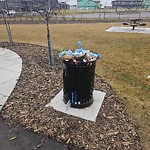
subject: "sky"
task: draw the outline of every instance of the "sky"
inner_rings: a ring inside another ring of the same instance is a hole
[[[111,6],[111,1],[113,0],[101,0],[102,5],[105,6],[106,5],[107,6]],[[77,3],[77,0],[68,0],[68,4],[73,5]]]

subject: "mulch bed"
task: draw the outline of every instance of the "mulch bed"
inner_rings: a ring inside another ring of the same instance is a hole
[[[48,64],[48,52],[46,47],[36,45],[19,43],[14,43],[12,50],[21,56],[23,62],[23,66],[21,75],[19,80],[16,86],[2,110],[3,117],[7,119],[10,123],[14,124],[18,124],[22,125],[26,129],[32,129],[38,133],[43,134],[55,139],[60,142],[63,142],[69,146],[74,146],[70,149],[105,150],[141,150],[140,140],[134,128],[132,121],[127,114],[124,105],[108,83],[100,77],[96,75],[95,80],[95,84],[94,89],[106,92],[105,98],[97,118],[95,122],[88,121],[56,111],[52,107],[45,108],[45,105],[61,90],[63,86],[62,77],[62,62],[57,57],[58,52],[54,50],[55,60],[55,65],[52,69]],[[0,43],[0,46],[8,48],[8,43]]]

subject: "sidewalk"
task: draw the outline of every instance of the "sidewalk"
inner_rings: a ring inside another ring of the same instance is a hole
[[[5,120],[0,115],[0,149],[3,150],[36,150],[34,149],[43,150],[68,150],[67,146],[64,145],[48,138],[48,137],[40,135],[35,133],[30,130],[28,131],[23,128],[24,127],[14,126],[9,126]],[[0,113],[2,109],[2,108],[13,90],[19,78],[22,68],[22,61],[20,57],[15,53],[11,51],[6,49],[0,48]]]
[[[8,98],[15,86],[20,75],[22,68],[22,61],[20,57],[15,53],[11,51],[6,49],[0,48],[0,112],[1,110]]]

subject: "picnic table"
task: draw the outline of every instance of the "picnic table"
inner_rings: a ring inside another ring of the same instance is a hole
[[[133,31],[137,25],[138,26],[139,21],[140,21],[144,20],[140,18],[132,18],[134,19],[130,19],[131,23],[131,25],[133,28],[132,27]],[[133,23],[132,24],[132,22],[133,22]]]
[[[133,18],[128,20],[130,20],[130,24],[129,22],[123,22],[123,25],[128,25],[132,26],[132,30],[134,30],[136,26],[139,26],[137,25],[141,26],[145,26],[147,24],[140,21],[144,20],[141,18]]]
[[[140,18],[134,18],[129,20],[132,22],[132,20],[134,24],[137,24],[137,21],[142,21],[144,19]]]
[[[134,30],[137,25],[137,23],[136,25],[135,23],[130,25],[134,28],[131,29]]]

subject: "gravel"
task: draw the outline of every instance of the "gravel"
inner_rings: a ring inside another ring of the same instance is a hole
[[[53,68],[48,65],[48,52],[47,48],[42,46],[30,44],[20,43],[13,43],[13,47],[10,49],[20,55],[23,61],[23,67],[20,78],[16,86],[2,110],[2,114],[4,118],[12,124],[18,124],[22,126],[26,129],[33,129],[35,133],[43,134],[60,142],[62,142],[71,147],[70,149],[101,150],[138,150],[142,149],[140,143],[140,139],[136,132],[131,118],[127,115],[126,110],[122,102],[109,84],[96,74],[95,79],[95,84],[94,89],[99,90],[106,93],[104,101],[97,117],[96,122],[87,121],[76,117],[72,116],[56,111],[52,107],[45,108],[45,105],[61,90],[63,86],[62,75],[62,62],[57,58],[58,52],[54,51],[55,60],[55,64]],[[1,41],[0,46],[8,48],[8,43],[4,42],[3,44]]]

